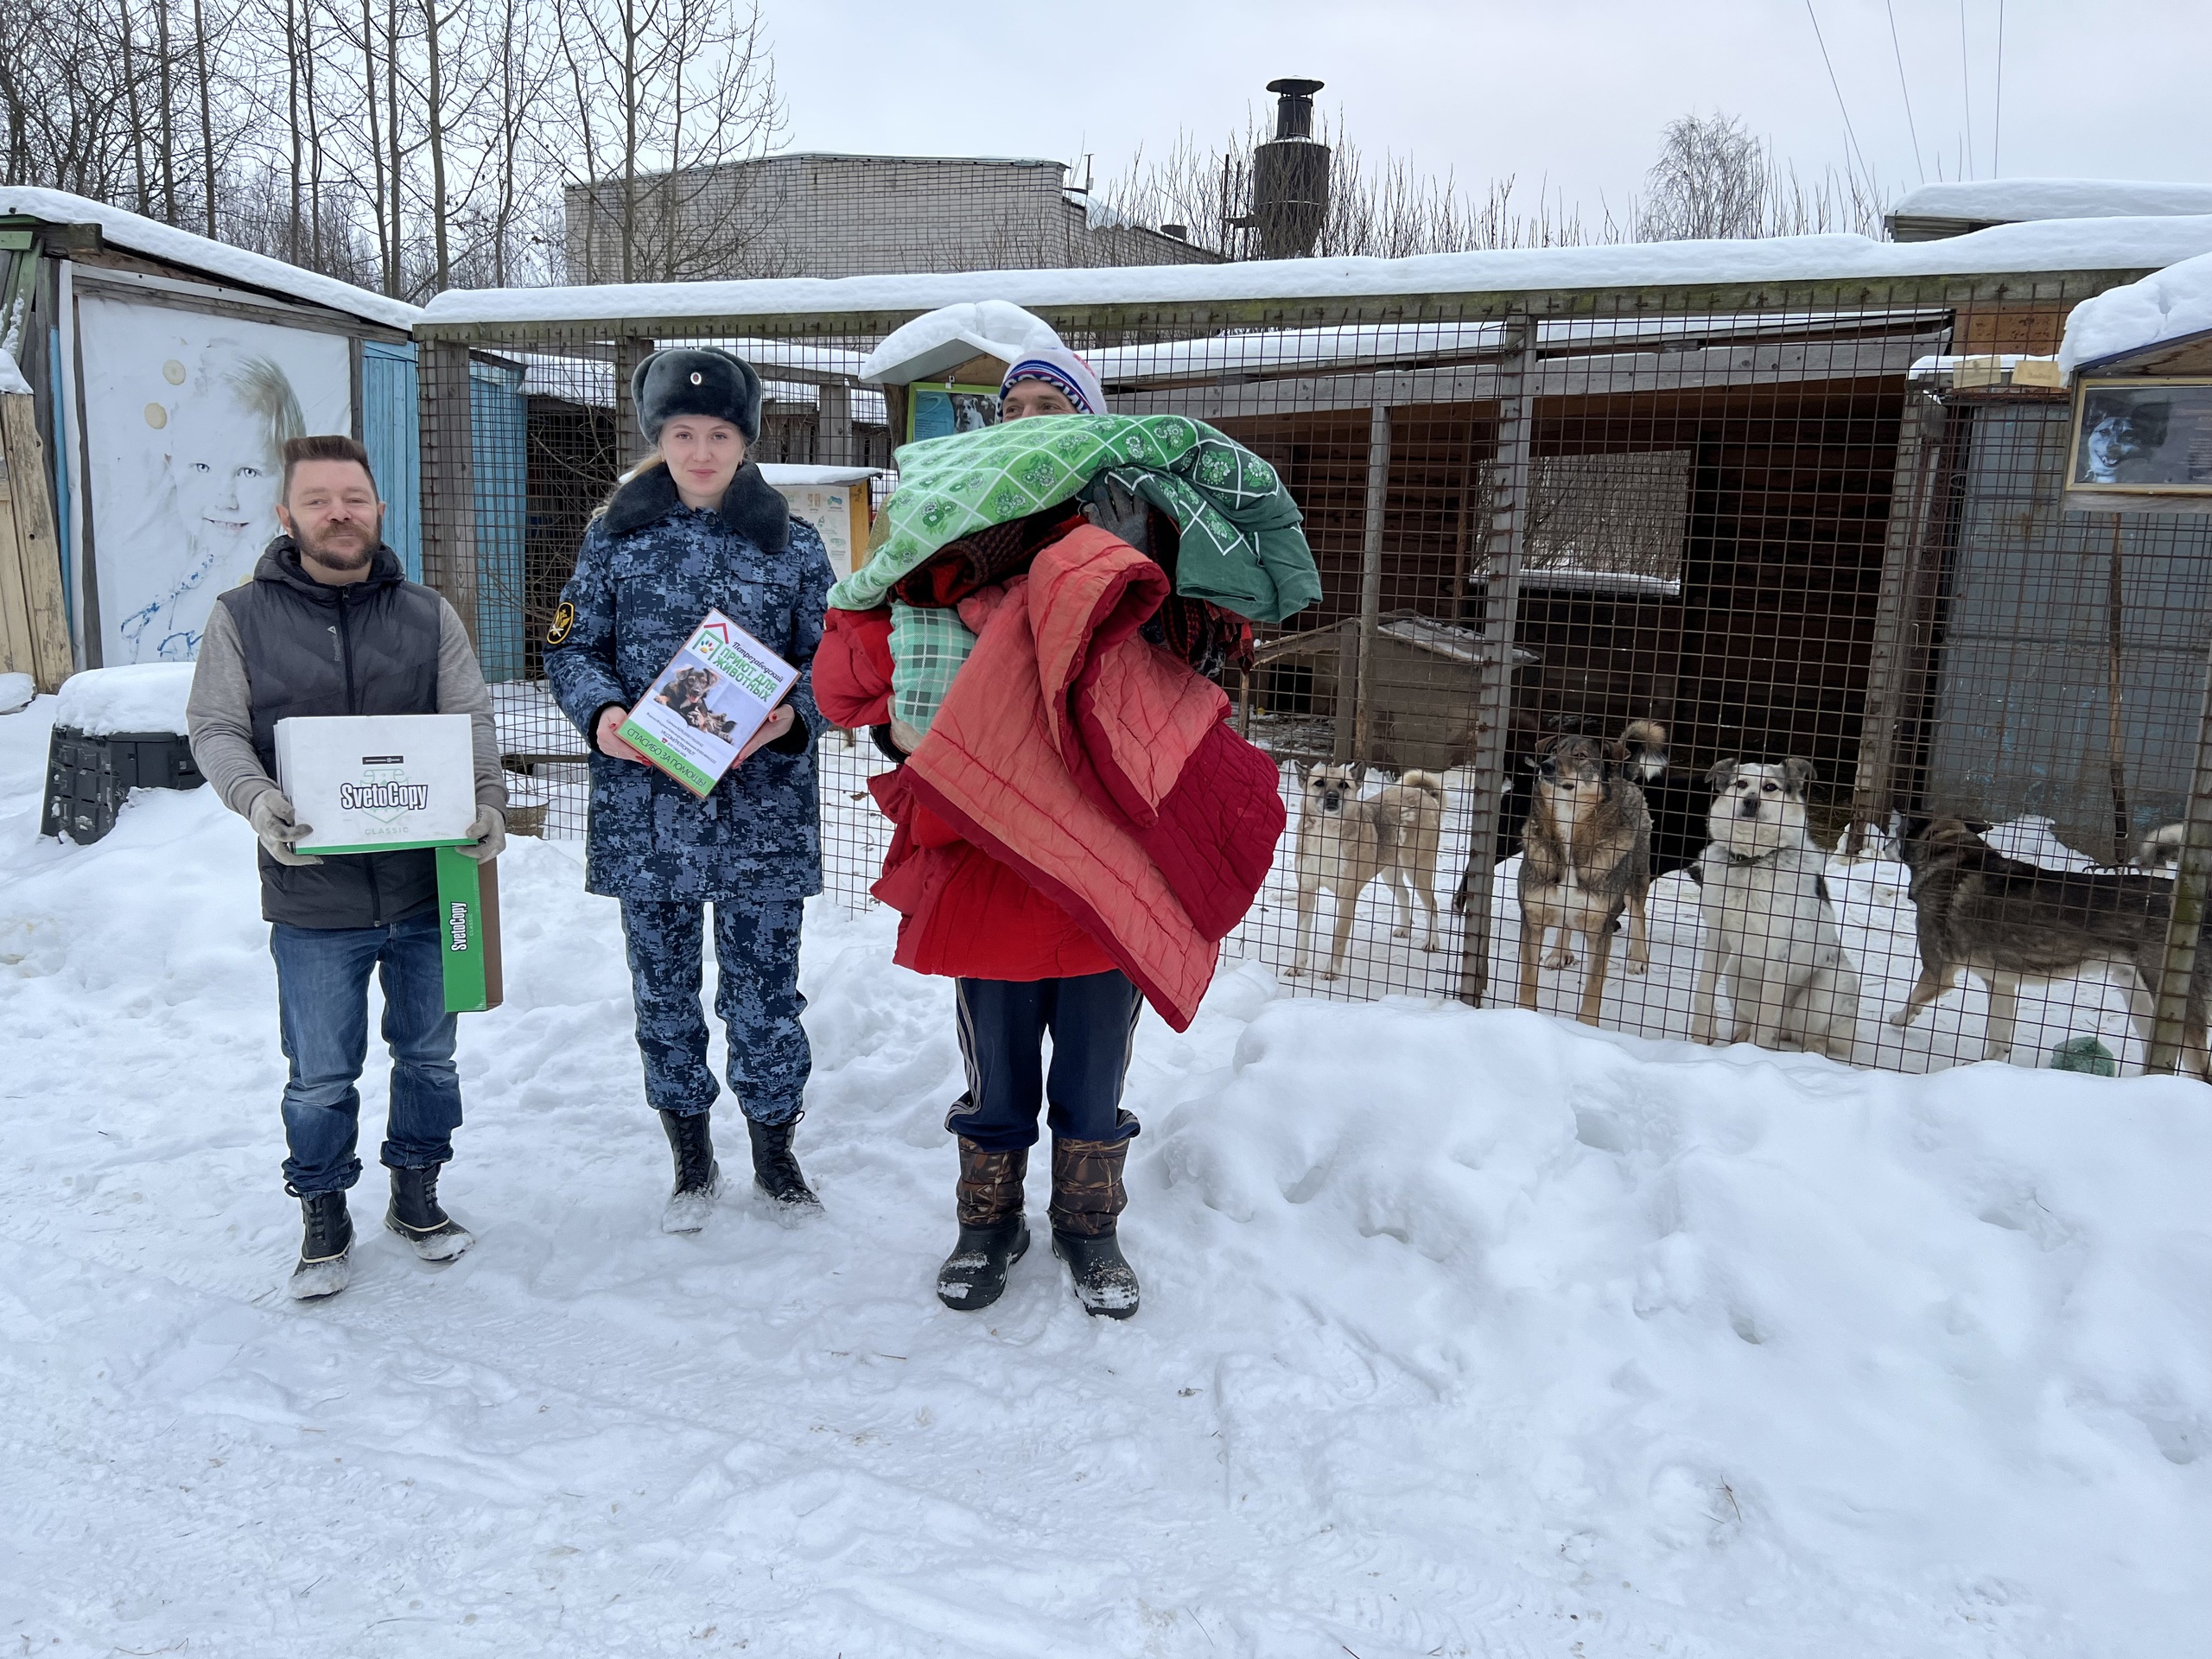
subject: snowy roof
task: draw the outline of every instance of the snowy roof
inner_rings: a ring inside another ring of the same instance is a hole
[[[740,165],[759,165],[765,162],[787,163],[803,162],[857,162],[1038,168],[1055,168],[1066,172],[1068,163],[1047,158],[1015,156],[951,156],[810,151],[782,153]]]
[[[1925,184],[1901,197],[1890,210],[1891,217],[1943,219],[1980,223],[2011,223],[2038,220],[2212,214],[2212,184],[2076,179],[2034,178]]]
[[[1045,337],[1057,346],[1060,339],[1050,325],[1018,306],[992,298],[949,305],[916,318],[892,333],[861,363],[859,372],[866,380],[907,385],[946,372],[979,355],[995,358],[1010,365],[1022,356],[1030,341]]]
[[[767,483],[780,487],[817,486],[821,487],[856,485],[883,475],[885,469],[864,467],[836,467],[760,462],[759,470]]]
[[[28,187],[0,186],[0,215],[22,215],[54,224],[98,224],[105,241],[132,251],[185,266],[238,284],[336,310],[401,329],[410,329],[423,315],[418,308],[277,260],[186,232],[107,204],[62,192]]]
[[[1427,365],[1446,359],[1494,354],[1503,343],[1503,323],[1496,321],[1443,324],[1389,324],[1230,333],[1093,351],[1085,359],[1108,385],[1132,385],[1185,378],[1384,366],[1395,363]],[[1848,314],[1731,313],[1548,319],[1538,324],[1539,346],[1549,353],[1618,348],[1651,342],[1677,345],[1714,338],[1839,333],[1945,315],[1942,311],[1901,309]]]
[[[1939,241],[1897,245],[1853,234],[1720,241],[1688,241],[1439,254],[1401,259],[1332,258],[1192,264],[452,291],[435,296],[423,314],[429,325],[451,325],[914,312],[988,297],[1027,306],[1304,301],[1335,298],[1831,281],[1850,282],[2082,270],[2151,270],[2212,251],[2212,216],[2099,218],[2007,225]]]
[[[2070,314],[2059,354],[2062,367],[2069,376],[2078,368],[2158,343],[2212,329],[2212,253],[2183,261],[2082,302]]]

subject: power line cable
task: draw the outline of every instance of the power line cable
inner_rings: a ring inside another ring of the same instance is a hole
[[[1972,128],[1970,64],[1968,54],[1967,0],[1960,0],[1959,10],[1961,29],[1962,95],[1964,101],[1964,135],[1966,174],[1972,180],[1975,172]]]
[[[2005,0],[1999,0],[1996,67],[1995,111],[1993,136],[1993,177],[2001,176],[1999,157],[2001,133],[2002,97],[2005,9]]]
[[[1915,155],[1916,168],[1921,183],[1926,183],[1926,175],[1910,97],[1910,92],[1894,13],[1893,0],[1885,0],[1895,56],[1899,74],[1901,90]]]
[[[1815,12],[1812,0],[1805,0],[1808,14],[1835,94],[1846,130],[1848,147],[1847,160],[1848,165],[1852,153],[1856,155],[1859,170],[1866,176],[1871,186],[1872,175],[1865,161],[1864,154],[1858,143],[1845,99]]]

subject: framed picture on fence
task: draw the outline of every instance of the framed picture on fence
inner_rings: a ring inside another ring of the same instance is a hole
[[[2124,493],[2212,495],[2212,378],[2130,378],[2082,380],[2077,384],[2068,489]]]
[[[916,385],[907,388],[907,429],[905,441],[912,442],[982,429],[999,423],[1000,397],[998,387],[976,385]]]

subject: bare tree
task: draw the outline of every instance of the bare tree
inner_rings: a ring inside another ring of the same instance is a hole
[[[556,23],[568,103],[558,113],[575,128],[558,154],[561,175],[569,188],[571,278],[584,281],[679,280],[728,266],[733,247],[761,233],[735,163],[770,153],[786,122],[756,5],[749,0],[556,0]]]
[[[785,119],[757,10],[740,0],[0,0],[0,176],[91,195],[410,300],[455,283],[553,280],[567,264],[563,193],[581,192],[580,276],[670,278],[697,274],[764,233],[763,218],[725,164],[771,151]]]
[[[1839,178],[1833,166],[1808,187],[1792,166],[1777,167],[1768,145],[1748,132],[1739,118],[1716,112],[1707,117],[1688,113],[1669,123],[1662,133],[1660,156],[1647,175],[1648,196],[1636,217],[1642,240],[1761,238],[1846,230],[1878,236],[1887,194],[1855,169]]]
[[[1514,178],[1493,181],[1478,198],[1461,190],[1455,179],[1420,173],[1411,160],[1388,154],[1371,162],[1344,132],[1340,116],[1332,132],[1325,120],[1316,137],[1334,148],[1329,200],[1313,251],[1316,256],[1401,257],[1426,253],[1626,239],[1609,219],[1594,227],[1586,226],[1579,210],[1541,200],[1530,212],[1516,206]],[[1255,257],[1260,249],[1251,225],[1255,149],[1270,137],[1248,113],[1246,126],[1217,146],[1206,145],[1185,130],[1160,162],[1147,163],[1141,149],[1126,170],[1101,187],[1096,198],[1104,210],[1125,223],[1149,226],[1175,225],[1191,242],[1230,258]]]
[[[1650,241],[1758,237],[1764,232],[1772,169],[1766,146],[1747,131],[1739,118],[1715,112],[1707,118],[1688,113],[1673,119],[1664,128],[1660,155],[1647,175],[1648,195],[1637,221],[1641,238]]]

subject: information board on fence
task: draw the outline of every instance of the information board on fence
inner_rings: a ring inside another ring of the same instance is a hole
[[[710,791],[796,683],[799,671],[719,612],[711,610],[626,717],[617,735],[702,799]]]

